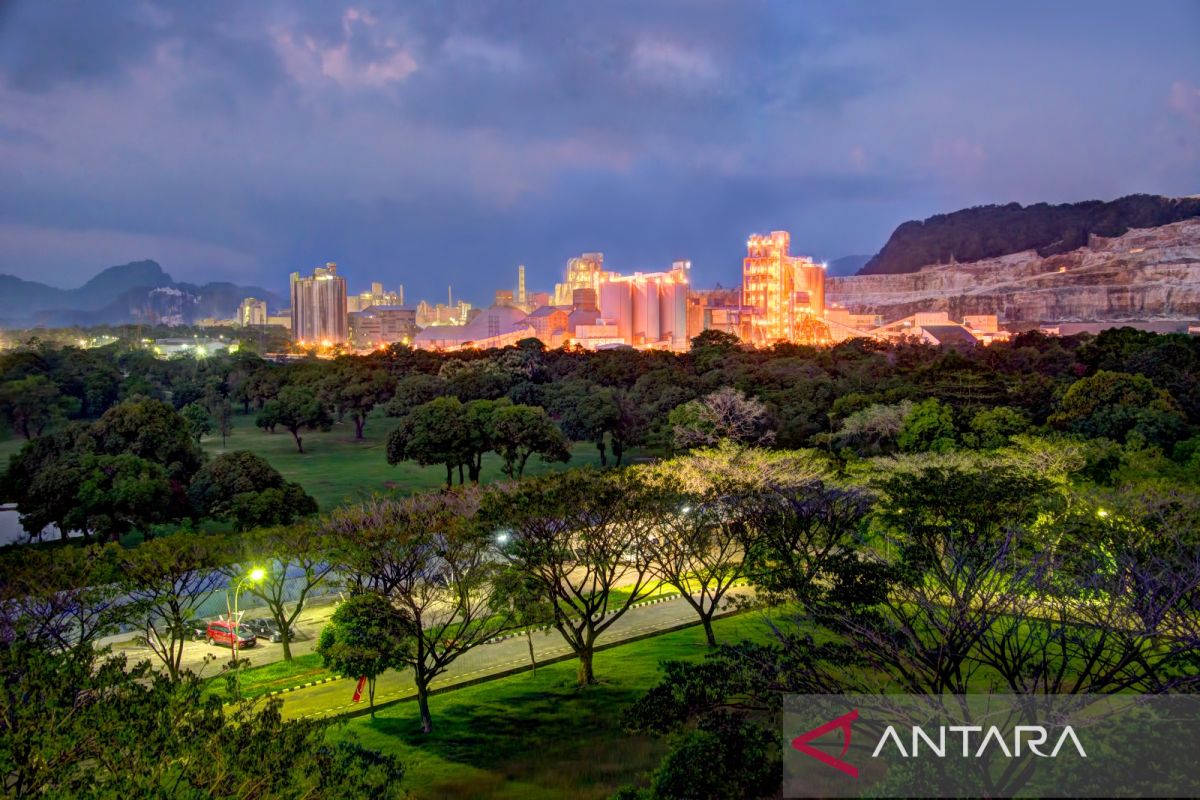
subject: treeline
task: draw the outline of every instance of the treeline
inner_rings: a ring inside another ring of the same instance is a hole
[[[1086,245],[1091,234],[1107,237],[1120,236],[1132,228],[1151,228],[1200,216],[1200,199],[1190,198],[1177,199],[1139,193],[1108,202],[1096,201],[1057,205],[1041,203],[1023,207],[1017,203],[976,207],[900,224],[880,251],[857,274],[895,274],[913,272],[927,265],[975,261],[1034,249],[1043,257],[1072,250]]]
[[[448,482],[478,479],[483,453],[496,452],[510,476],[519,477],[530,457],[564,462],[569,441],[593,443],[603,464],[620,463],[631,446],[665,454],[726,439],[787,449],[817,446],[846,461],[887,453],[998,447],[1020,433],[1045,430],[1158,448],[1182,465],[1196,459],[1200,401],[1200,339],[1179,335],[1157,335],[1126,328],[1064,338],[1024,332],[1010,342],[966,350],[852,339],[829,349],[785,344],[764,350],[743,349],[734,337],[710,331],[696,338],[690,353],[547,350],[535,339],[501,350],[438,354],[397,345],[367,356],[277,364],[246,352],[205,359],[160,360],[141,349],[113,346],[95,349],[36,347],[6,353],[0,360],[0,411],[14,431],[32,441],[10,464],[4,497],[32,513],[36,505],[59,510],[50,521],[76,531],[80,525],[65,517],[63,489],[89,483],[82,478],[60,481],[61,469],[39,483],[38,474],[69,452],[90,459],[75,476],[102,472],[153,477],[155,497],[178,519],[182,500],[204,459],[196,443],[202,435],[229,431],[234,413],[251,414],[265,431],[288,430],[302,452],[305,431],[327,428],[337,419],[353,422],[357,437],[379,412],[401,419],[386,447],[388,460],[445,465]],[[242,475],[258,470],[268,477],[246,483],[245,493],[286,489],[275,472],[247,461]],[[231,515],[232,500],[191,507],[190,513]],[[103,522],[108,530],[129,529],[131,517],[123,511]],[[252,498],[242,499],[245,525],[270,521],[249,511]],[[35,486],[45,490],[42,501],[29,496]],[[102,495],[108,478],[97,477]]]

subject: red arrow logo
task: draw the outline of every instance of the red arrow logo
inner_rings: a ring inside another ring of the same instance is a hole
[[[793,748],[809,756],[854,778],[858,778],[858,771],[856,767],[842,760],[812,747],[807,743],[818,738],[831,731],[839,729],[843,731],[843,744],[840,756],[844,757],[850,745],[852,724],[858,717],[858,710],[854,709],[849,712],[805,733],[793,739],[791,743]]]
[[[357,685],[353,697],[353,702],[355,703],[360,702],[363,690],[367,680],[367,676],[363,676],[358,679]]]

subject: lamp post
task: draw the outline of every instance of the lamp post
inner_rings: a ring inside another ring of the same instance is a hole
[[[226,592],[227,608],[227,614],[231,624],[232,650],[235,673],[235,678],[238,682],[239,696],[240,694],[240,666],[238,662],[238,656],[240,633],[240,621],[238,609],[238,597],[243,586],[247,581],[256,583],[265,577],[265,570],[261,568],[253,568],[249,574],[240,578],[235,585],[233,599],[232,608],[230,608],[228,591]]]

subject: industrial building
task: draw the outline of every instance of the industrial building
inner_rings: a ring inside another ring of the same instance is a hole
[[[336,262],[328,262],[325,266],[315,268],[311,276],[302,278],[298,272],[291,273],[290,287],[292,323],[291,327],[293,338],[302,344],[329,345],[345,343],[349,339],[346,282],[344,278],[338,275]]]

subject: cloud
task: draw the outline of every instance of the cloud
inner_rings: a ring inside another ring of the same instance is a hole
[[[1177,80],[1172,85],[1167,97],[1167,106],[1170,111],[1193,125],[1200,127],[1200,87],[1183,80]]]
[[[718,70],[713,58],[709,54],[694,46],[690,47],[677,42],[653,37],[643,37],[635,41],[630,58],[630,67],[634,75],[652,81],[677,86],[680,82],[691,86],[708,84],[718,76]]]
[[[403,81],[418,69],[418,64],[412,53],[398,42],[392,34],[377,30],[378,20],[368,12],[351,7],[342,14],[340,36],[334,41],[319,40],[316,35],[284,29],[275,32],[273,44],[288,74],[299,84],[307,88],[319,88],[325,78],[345,88],[380,88]]]

